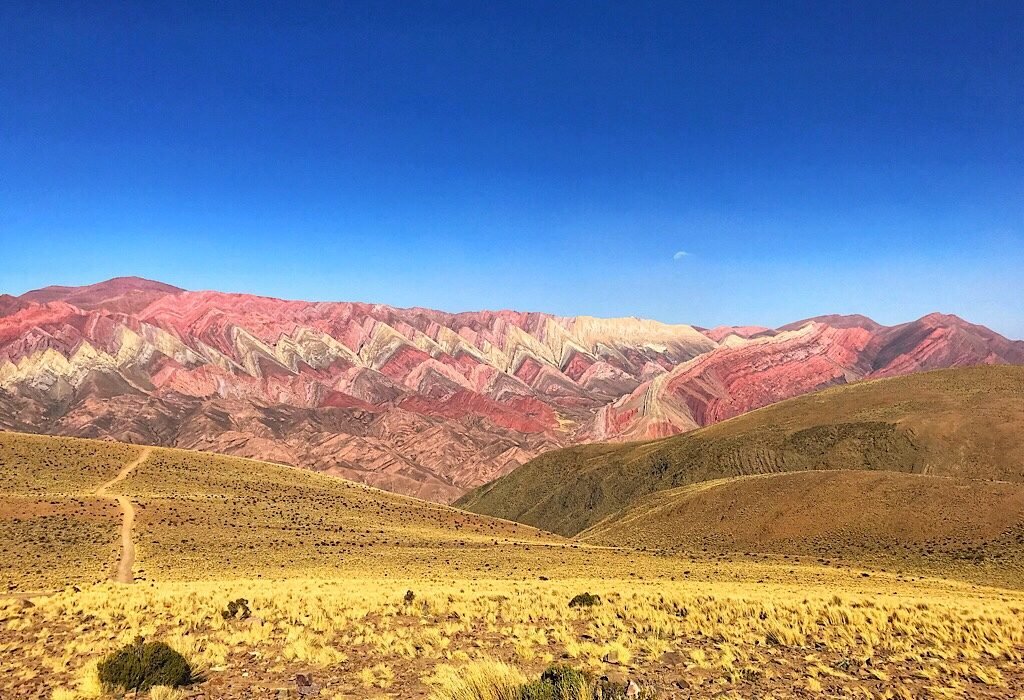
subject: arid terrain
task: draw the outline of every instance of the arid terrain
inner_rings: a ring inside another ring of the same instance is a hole
[[[1024,344],[954,316],[935,314],[889,328],[861,316],[822,316],[774,329],[755,327],[704,328],[632,318],[565,317],[516,311],[446,312],[360,303],[318,303],[206,291],[191,291],[139,278],[120,278],[84,287],[48,287],[18,296],[0,295],[0,427],[25,432],[112,439],[132,443],[186,448],[287,463],[433,501],[449,502],[551,449],[589,442],[634,440],[667,436],[710,425],[781,400],[857,380],[979,364],[1024,364]]]
[[[153,698],[429,698],[436,700],[519,695],[466,695],[466,683],[514,687],[554,664],[569,665],[624,688],[630,680],[651,697],[1014,697],[1024,690],[1024,594],[983,566],[965,577],[961,563],[944,556],[894,557],[883,540],[875,553],[846,547],[836,531],[823,530],[805,538],[806,554],[779,553],[751,534],[758,499],[734,512],[744,514],[734,540],[716,548],[699,546],[700,530],[692,527],[687,539],[665,539],[664,519],[638,509],[663,510],[653,496],[615,526],[606,522],[574,541],[533,529],[290,467],[201,453],[87,440],[1,433],[0,467],[9,478],[0,515],[6,593],[0,601],[0,651],[5,664],[0,696],[63,699],[112,697],[97,680],[97,661],[139,636],[165,642],[188,657],[200,677],[185,689],[154,688]],[[996,528],[970,495],[947,500],[944,516],[974,518],[946,524],[949,537],[968,538],[977,526]],[[1017,503],[1014,484],[990,484],[981,496]],[[781,542],[799,513],[767,516]],[[592,607],[569,607],[571,599],[584,592],[600,597]],[[245,599],[247,614],[225,616],[229,602]],[[126,523],[134,555],[124,580]],[[804,476],[848,478],[865,472],[818,472]],[[823,558],[813,545],[835,543],[834,555]],[[670,508],[677,506],[677,492],[661,495]],[[871,500],[871,488],[857,483],[862,499]],[[819,489],[837,488],[832,480],[819,478]],[[1003,553],[1016,552],[1017,543],[1005,541]],[[842,528],[856,542],[863,534]],[[884,520],[867,534],[890,527]]]
[[[1017,697],[1024,689],[1024,484],[1024,368],[1004,365],[941,370],[848,383],[729,417],[725,403],[704,428],[657,440],[581,445],[549,452],[458,500],[464,510],[338,478],[339,469],[309,469],[227,455],[147,445],[178,440],[152,376],[174,384],[212,369],[168,365],[172,344],[180,362],[192,351],[153,326],[123,326],[106,360],[80,338],[68,359],[52,348],[58,337],[96,336],[105,321],[94,317],[87,326],[50,326],[42,355],[23,354],[3,375],[19,387],[4,399],[30,410],[6,413],[8,424],[46,415],[45,429],[64,430],[73,416],[89,433],[119,434],[125,417],[149,431],[128,434],[139,443],[0,432],[0,558],[0,647],[5,663],[0,695],[54,700],[117,697],[117,690],[100,681],[101,661],[139,638],[169,644],[195,671],[187,686],[153,688],[153,700],[327,697],[453,700],[590,700],[746,697]],[[697,355],[659,376],[680,376],[761,344],[791,348],[809,334],[832,333],[817,322],[713,347]],[[322,405],[288,418],[294,405],[260,403],[261,425],[279,437],[320,424]],[[310,355],[290,373],[270,372],[271,358],[220,370],[266,392],[271,382],[296,382],[316,364]],[[50,297],[14,300],[20,314],[80,313],[68,304],[94,305],[88,290],[55,290]],[[193,403],[189,415],[219,440],[256,402],[252,393],[233,413]],[[101,302],[118,319],[185,294],[158,288]],[[553,668],[568,669],[601,691],[558,691],[541,677]],[[581,412],[569,423],[564,405],[554,415],[564,439],[580,439]],[[866,332],[863,322],[830,319],[828,328]],[[733,336],[680,331],[699,345]],[[93,414],[128,400],[138,409],[128,414]],[[519,389],[540,407],[553,405],[525,384]],[[628,396],[590,415],[592,421],[629,401]],[[44,408],[40,386],[62,401]],[[568,321],[546,319],[547,333]],[[159,338],[162,356],[145,344]],[[813,366],[806,354],[793,366]]]
[[[955,483],[967,490],[996,488],[991,482],[1024,483],[1024,368],[1003,366],[943,370],[839,386],[783,402],[689,433],[665,439],[621,444],[582,445],[548,453],[457,501],[457,505],[474,511],[527,523],[571,537],[655,492],[724,478],[817,470],[855,470],[951,477],[961,480],[937,490],[940,496],[951,492]],[[725,489],[735,493],[772,484],[796,484],[794,494],[798,495],[803,476],[793,481],[748,481]],[[808,505],[826,516],[828,504],[809,499]],[[895,483],[925,487],[926,481],[901,480]],[[855,499],[857,488],[840,492]],[[898,497],[889,505],[902,506]],[[842,499],[828,503],[842,506]]]
[[[1024,700],[1024,0],[862,2],[677,0],[544,2],[408,1],[84,2],[0,1],[0,700]]]

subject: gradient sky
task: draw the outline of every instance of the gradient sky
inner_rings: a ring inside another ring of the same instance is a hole
[[[130,273],[185,286],[307,299],[360,300],[458,310],[507,307],[567,314],[635,315],[676,322],[777,325],[821,313],[862,313],[891,324],[941,309],[1024,339],[1024,2],[706,2],[171,3],[17,2],[0,3],[0,292],[18,293],[47,284],[81,284]]]

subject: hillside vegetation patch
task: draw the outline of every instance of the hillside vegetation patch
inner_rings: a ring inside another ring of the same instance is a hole
[[[97,668],[100,681],[106,687],[113,690],[144,692],[158,686],[176,688],[190,684],[193,679],[193,671],[187,660],[179,653],[163,642],[146,642],[140,637],[132,644],[128,645],[109,655],[99,663]]]

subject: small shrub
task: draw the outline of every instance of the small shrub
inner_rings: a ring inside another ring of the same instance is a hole
[[[135,642],[109,655],[100,662],[97,667],[99,678],[102,684],[111,689],[132,690],[145,692],[156,686],[178,687],[190,684],[193,679],[192,669],[184,657],[163,642],[145,642],[141,636]]]
[[[585,672],[566,666],[554,666],[547,669],[539,679],[529,682],[517,669],[498,662],[476,662],[456,671],[451,669],[449,677],[439,679],[438,686],[431,696],[431,700],[656,700],[654,693],[631,682],[614,684],[606,680],[595,682]]]
[[[593,696],[596,700],[657,700],[657,694],[652,689],[642,687],[633,682],[628,682],[624,684],[617,684],[603,680],[598,683]]]
[[[508,700],[556,700],[557,697],[553,688],[550,684],[538,680],[518,687],[515,691],[514,696]]]
[[[403,599],[405,604],[408,605],[412,603],[415,599],[415,594],[412,590],[408,590],[405,594]]]
[[[590,594],[588,591],[575,596],[570,600],[569,605],[570,608],[583,607],[590,607],[601,604],[601,599],[598,595]]]
[[[590,679],[581,671],[567,666],[553,666],[544,671],[540,680],[540,684],[547,684],[552,690],[552,700],[590,700],[593,696]]]
[[[566,666],[554,666],[547,669],[538,680],[521,686],[512,700],[624,700],[636,698],[638,700],[654,700],[655,696],[652,692],[630,683],[616,684],[605,680],[594,682],[585,672]]]
[[[244,620],[251,616],[251,611],[248,605],[248,599],[240,598],[236,600],[229,602],[226,609],[221,612],[223,619],[230,619],[235,618]]]

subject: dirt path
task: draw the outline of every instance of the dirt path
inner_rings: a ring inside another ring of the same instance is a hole
[[[14,600],[23,601],[38,598],[53,596],[58,591],[49,590],[47,591],[35,591],[0,594],[0,601],[5,601]]]
[[[132,568],[135,560],[135,547],[132,537],[132,532],[135,520],[135,509],[128,497],[121,495],[113,495],[106,493],[109,489],[126,478],[132,471],[149,458],[152,451],[150,447],[144,447],[136,459],[125,465],[115,477],[98,488],[92,495],[117,500],[123,514],[121,530],[121,553],[114,581],[121,583],[129,584],[133,582]]]

